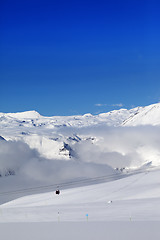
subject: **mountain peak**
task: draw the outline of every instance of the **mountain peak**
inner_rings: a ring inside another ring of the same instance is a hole
[[[28,111],[13,113],[7,113],[6,115],[11,117],[23,119],[24,118],[30,118],[28,119],[35,118],[33,119],[38,118],[41,116],[37,111],[33,110],[32,111]]]
[[[130,126],[147,125],[151,125],[155,126],[156,125],[160,125],[160,103],[155,103],[157,104],[153,104],[143,107],[141,107],[137,108],[137,112],[136,110],[135,113],[127,119],[126,120],[123,125]]]

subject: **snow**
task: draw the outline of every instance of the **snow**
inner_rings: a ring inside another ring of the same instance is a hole
[[[150,239],[158,240],[160,239],[159,222],[100,222],[102,223],[96,222],[76,223],[70,222],[72,223],[55,223],[50,223],[10,223],[0,225],[0,230],[2,239],[7,240],[13,239],[18,240],[38,239],[39,240],[54,240],[52,239],[61,240],[67,239],[72,240],[83,240],[81,239],[104,240],[108,239],[111,240],[118,240],[116,239],[123,240],[152,240]]]
[[[85,127],[93,125],[101,124],[105,124],[109,126],[119,126],[121,125],[126,126],[130,126],[145,125],[147,124],[155,126],[156,125],[160,125],[160,103],[156,103],[158,104],[154,104],[144,107],[139,107],[128,110],[126,109],[115,110],[107,113],[102,113],[98,115],[93,115],[89,113],[83,115],[71,116],[59,116],[47,117],[41,116],[38,112],[34,111],[29,111],[17,113],[0,113],[0,117],[1,125],[12,124],[12,128],[19,127],[19,124],[21,124],[21,127],[40,127],[52,129],[59,127],[69,126],[76,127]]]
[[[40,115],[37,111],[33,110],[34,111],[29,111],[14,113],[8,113],[4,115],[14,118],[22,119],[26,119],[29,118],[29,119],[33,118],[34,119],[35,118],[36,119],[40,117]]]
[[[2,239],[8,240],[12,238],[17,240],[24,239],[75,239],[79,240],[84,239],[106,239],[107,235],[112,240],[144,239],[147,240],[153,239],[158,240],[160,237],[159,225],[160,217],[160,177],[159,179],[160,170],[155,170],[145,171],[141,173],[136,173],[127,177],[115,181],[70,189],[62,189],[60,195],[56,195],[55,192],[51,192],[23,197],[4,204],[0,206],[0,228]]]
[[[71,221],[75,222],[80,221],[86,221],[86,214],[88,214],[89,221],[129,221],[130,217],[134,221],[160,221],[160,207],[159,203],[160,199],[160,177],[159,179],[160,170],[152,170],[150,171],[145,171],[141,173],[137,173],[118,180],[98,184],[67,189],[60,189],[61,191],[60,195],[56,195],[55,192],[51,192],[23,197],[1,205],[0,209],[1,213],[0,222],[45,222],[54,221],[56,222],[59,217],[61,221]]]
[[[138,107],[130,110],[122,109],[96,115],[88,113],[82,116],[57,116],[49,117],[41,116],[37,111],[29,111],[21,113],[0,113],[0,208],[0,228],[2,239],[43,239],[68,239],[108,239],[135,239],[160,239],[159,223],[160,219],[160,152],[159,148],[160,136],[160,103],[144,107]],[[58,184],[60,191],[60,195],[54,194]]]
[[[156,103],[158,104],[153,104],[139,109],[136,114],[134,114],[132,118],[127,119],[125,123],[125,126],[130,126],[147,125],[154,125],[152,126],[160,125],[160,103]]]
[[[136,159],[142,158],[143,160],[138,163],[133,164],[137,167],[152,161],[152,165],[159,165],[159,149],[151,146],[145,145],[141,139],[143,135],[143,129],[138,128],[139,125],[147,126],[144,124],[148,124],[151,126],[159,126],[160,122],[160,104],[156,104],[145,107],[138,107],[130,110],[122,109],[96,115],[86,114],[82,116],[61,116],[45,117],[34,111],[30,111],[19,113],[0,113],[0,125],[1,137],[7,140],[27,142],[31,149],[36,149],[42,157],[49,159],[62,159],[69,160],[72,154],[68,149],[61,151],[64,145],[64,143],[69,145],[70,149],[74,150],[74,149],[83,145],[88,145],[90,141],[96,148],[101,148],[102,153],[105,150],[100,147],[105,145],[101,143],[106,141],[110,148],[105,146],[109,154],[114,155],[111,153],[120,154],[119,158],[126,155],[124,148],[119,149],[121,144],[115,146],[115,143],[120,140],[118,135],[113,138],[117,129],[123,126],[122,139],[127,137],[125,131],[130,134],[131,138],[135,139],[136,132],[142,132],[140,139],[135,141],[140,141],[139,146],[135,147],[135,154],[140,155]],[[137,129],[132,131],[128,129],[128,126],[137,126]],[[99,129],[103,133],[97,134],[96,129]],[[75,135],[76,137],[76,141],[80,143],[78,146],[75,141]],[[107,138],[108,135],[112,140],[110,142]],[[152,130],[155,131],[158,133],[158,129]],[[156,142],[155,138],[152,142]],[[128,150],[127,154],[130,154]],[[146,134],[147,130],[145,130]],[[106,133],[105,137],[104,133]],[[114,160],[115,156],[113,156]]]
[[[63,142],[55,141],[44,136],[32,135],[28,135],[24,137],[26,143],[33,149],[37,149],[40,154],[45,157],[49,159],[52,159],[54,157],[58,159],[62,159],[64,158],[64,154],[62,157],[59,152],[59,151],[63,146]]]

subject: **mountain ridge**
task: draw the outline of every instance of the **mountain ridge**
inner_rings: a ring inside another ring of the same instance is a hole
[[[114,110],[109,112],[101,113],[97,115],[93,115],[89,113],[82,115],[60,116],[51,116],[49,117],[40,115],[36,110],[22,112],[12,113],[0,113],[0,121],[2,122],[9,119],[9,123],[12,123],[18,121],[18,122],[22,120],[23,125],[26,125],[25,120],[32,121],[33,126],[42,126],[46,125],[48,127],[58,126],[58,127],[66,125],[67,126],[76,126],[80,127],[104,123],[110,126],[127,126],[150,125],[160,125],[160,103],[155,103],[157,104],[153,104],[143,107],[139,107],[133,108],[128,110],[123,108],[118,110]]]
[[[1,140],[20,142],[27,144],[31,149],[35,149],[40,155],[42,157],[52,160],[74,160],[76,161],[84,158],[82,152],[86,156],[84,161],[98,161],[102,164],[107,161],[113,168],[124,168],[134,162],[133,166],[137,167],[151,162],[155,165],[159,165],[159,151],[156,146],[149,146],[153,144],[151,143],[144,142],[144,136],[147,135],[145,139],[150,138],[150,134],[149,130],[141,130],[134,128],[137,126],[149,126],[154,127],[160,125],[160,103],[156,103],[145,107],[138,107],[128,110],[126,109],[114,110],[107,113],[103,113],[96,115],[89,114],[69,116],[57,116],[49,117],[41,116],[37,111],[29,111],[18,113],[0,113],[0,132]],[[152,132],[153,143],[157,141],[157,129]],[[94,156],[90,153],[95,151]],[[101,159],[101,150],[103,154]]]

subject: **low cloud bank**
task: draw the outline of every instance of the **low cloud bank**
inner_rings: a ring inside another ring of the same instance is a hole
[[[107,165],[104,165],[90,162],[90,163],[74,160],[76,159],[65,161],[67,160],[57,160],[55,159],[51,160],[41,157],[37,151],[29,148],[28,144],[18,141],[0,141],[0,172],[1,176],[8,175],[18,175],[27,178],[35,180],[41,182],[52,183],[52,184],[72,179],[85,178],[89,178],[93,177],[109,175],[114,173],[113,169]]]
[[[50,160],[41,156],[35,149],[31,149],[28,145],[20,141],[0,141],[0,176],[13,174],[23,176],[27,178],[42,182],[53,183],[61,182],[72,179],[83,178],[90,178],[94,177],[114,174],[115,172],[114,168],[135,167],[140,167],[150,162],[155,166],[160,165],[160,127],[118,127],[114,128],[103,126],[96,126],[98,127],[84,128],[61,128],[56,134],[62,134],[67,138],[76,134],[83,140],[70,144],[76,155],[76,157],[72,157],[71,160],[60,160],[54,159]]]
[[[96,139],[93,141],[81,141],[80,143],[76,143],[73,147],[80,159],[85,162],[90,162],[107,164],[114,168],[119,167],[139,167],[152,161],[152,165],[156,166],[160,165],[160,127],[149,126],[133,127],[109,127],[100,125],[102,126],[86,128],[74,129],[76,128],[68,129],[60,129],[61,133],[66,134],[77,134],[87,139],[89,137]]]

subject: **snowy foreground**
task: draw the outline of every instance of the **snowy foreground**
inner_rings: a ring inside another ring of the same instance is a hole
[[[52,192],[27,196],[11,201],[0,206],[0,229],[3,239],[9,239],[14,236],[14,239],[100,239],[152,239],[160,239],[159,223],[160,219],[160,170],[145,170],[141,173],[137,173],[118,180],[104,183],[63,190],[59,196]]]
[[[153,170],[151,171],[146,171],[114,181],[110,182],[75,188],[62,190],[60,195],[56,195],[54,192],[32,195],[23,197],[1,205],[0,208],[0,222],[44,222],[79,221],[133,221],[160,221],[160,170]]]
[[[27,240],[32,239],[37,240],[35,239],[42,240],[65,240],[63,239],[70,240],[83,240],[81,239],[90,240],[149,240],[160,240],[159,222],[110,222],[74,223],[73,222],[69,223],[55,223],[18,223],[2,224],[0,225],[1,239],[6,240],[12,239],[17,240]]]

